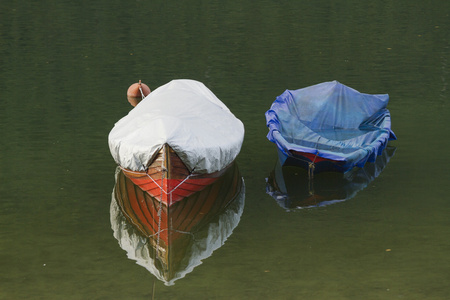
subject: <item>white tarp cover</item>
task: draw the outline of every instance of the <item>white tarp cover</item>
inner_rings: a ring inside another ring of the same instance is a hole
[[[167,143],[178,155],[189,169],[198,173],[211,173],[222,169],[230,164],[236,157],[240,151],[244,136],[244,126],[216,96],[202,83],[194,80],[181,79],[170,82],[154,90],[124,117],[115,124],[108,137],[110,150],[115,162],[125,168],[135,171],[143,171],[156,153]]]

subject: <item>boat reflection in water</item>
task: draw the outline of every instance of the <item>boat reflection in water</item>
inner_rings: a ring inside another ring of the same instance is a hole
[[[245,188],[243,179],[235,162],[218,180],[204,189],[168,207],[142,190],[123,174],[119,167],[116,171],[116,182],[113,193],[110,212],[112,228],[121,248],[125,250],[129,259],[144,267],[167,285],[173,285],[175,281],[189,273],[214,251],[223,245],[238,224],[243,211],[245,198]]]
[[[354,197],[358,192],[362,190],[381,173],[395,152],[396,148],[388,146],[374,163],[366,163],[363,168],[355,168],[346,173],[330,172],[326,172],[315,174],[313,178],[308,178],[308,171],[302,168],[281,166],[278,159],[275,167],[266,180],[266,192],[275,199],[280,206],[289,211],[303,208],[324,206],[348,200]]]

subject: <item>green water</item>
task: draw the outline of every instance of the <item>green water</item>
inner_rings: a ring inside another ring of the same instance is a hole
[[[340,3],[329,1],[113,1],[77,2],[65,1],[1,1],[0,6],[0,264],[0,299],[152,299],[250,299],[449,299],[450,266],[449,137],[449,117],[450,1],[347,1]],[[125,94],[128,86],[140,79],[153,89],[175,78],[189,78],[204,82],[245,124],[246,135],[238,163],[246,185],[245,208],[239,224],[224,245],[186,276],[168,287],[128,257],[113,236],[109,211],[116,167],[108,149],[107,136],[115,122],[130,110]],[[399,139],[391,144],[398,149],[381,174],[352,199],[329,206],[287,212],[265,193],[266,179],[276,164],[275,146],[267,141],[264,114],[276,97],[286,89],[295,89],[334,79],[365,93],[389,93],[393,129]]]

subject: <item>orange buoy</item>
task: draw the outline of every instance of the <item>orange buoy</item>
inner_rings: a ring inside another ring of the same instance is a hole
[[[127,98],[130,104],[134,107],[145,97],[151,92],[150,88],[139,80],[139,82],[133,84],[128,88],[127,93]]]

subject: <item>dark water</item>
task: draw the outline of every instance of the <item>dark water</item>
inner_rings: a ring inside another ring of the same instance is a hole
[[[328,1],[266,1],[241,3],[236,1],[98,1],[92,2],[56,1],[1,1],[0,6],[0,220],[0,299],[152,299],[253,299],[449,299],[450,249],[449,126],[450,1],[347,1],[343,3]],[[245,124],[246,136],[238,163],[246,184],[245,207],[240,222],[224,245],[173,286],[166,286],[146,270],[128,258],[113,236],[109,211],[116,167],[109,153],[107,136],[114,123],[131,109],[124,96],[128,85],[141,79],[153,89],[175,78],[189,78],[203,81]],[[389,93],[392,126],[399,140],[390,144],[398,149],[380,175],[351,199],[324,207],[287,211],[266,193],[266,179],[275,167],[276,153],[273,144],[267,141],[264,113],[276,97],[286,89],[295,89],[334,79],[365,93]]]

